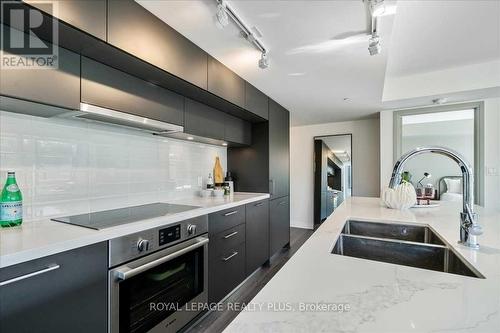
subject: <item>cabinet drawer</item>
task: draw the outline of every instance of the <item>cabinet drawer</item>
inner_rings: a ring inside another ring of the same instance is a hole
[[[105,333],[107,329],[107,295],[108,279],[107,272],[108,262],[107,241],[88,246],[0,269],[0,279],[5,285],[1,286],[0,299],[0,304],[5,305],[1,310],[0,332],[28,333],[33,332],[88,332]]]
[[[209,302],[218,302],[223,298],[245,279],[245,243],[241,243],[241,244],[218,256],[211,257],[209,264]]]
[[[212,235],[216,234],[245,222],[245,207],[244,205],[210,214],[209,217],[209,234]]]
[[[245,242],[245,224],[241,224],[237,226],[226,230],[215,235],[210,237],[209,249],[210,251],[210,256],[214,256],[223,255],[227,253],[231,249],[237,246],[243,242]]]

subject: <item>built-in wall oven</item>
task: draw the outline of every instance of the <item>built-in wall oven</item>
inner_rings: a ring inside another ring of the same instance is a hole
[[[163,227],[155,228],[131,235],[110,240],[109,247],[109,333],[176,332],[198,315],[207,301],[208,273],[208,239],[207,235],[208,223],[208,216],[202,216]]]

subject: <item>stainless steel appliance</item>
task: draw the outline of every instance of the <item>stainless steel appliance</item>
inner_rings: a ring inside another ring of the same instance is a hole
[[[162,227],[158,227],[115,239],[109,240],[109,333],[130,332],[136,333],[149,332],[176,332],[188,323],[201,312],[200,304],[207,304],[208,272],[208,217],[205,215]]]
[[[200,208],[195,206],[183,205],[164,203],[153,203],[144,205],[122,208],[72,216],[54,218],[51,220],[55,221],[89,228],[99,230],[106,228],[139,221],[154,218],[170,215],[198,208]]]

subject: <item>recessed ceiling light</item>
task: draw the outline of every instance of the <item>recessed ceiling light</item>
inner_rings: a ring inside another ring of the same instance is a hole
[[[350,98],[346,97],[342,99],[344,100],[342,101],[346,101],[346,102],[350,101]]]
[[[305,72],[297,72],[293,73],[289,73],[288,76],[302,76],[306,74]]]
[[[223,144],[222,142],[222,146],[228,146],[228,143],[224,142]]]
[[[189,136],[188,135],[187,140],[193,140],[195,139],[191,136]]]

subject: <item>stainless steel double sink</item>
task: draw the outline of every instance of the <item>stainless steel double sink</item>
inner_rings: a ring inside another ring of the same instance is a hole
[[[476,270],[468,263],[448,244],[428,226],[377,222],[370,222],[354,220],[348,220],[345,224],[342,231],[333,248],[333,254],[353,257],[437,271],[477,278],[484,278],[484,276]]]

